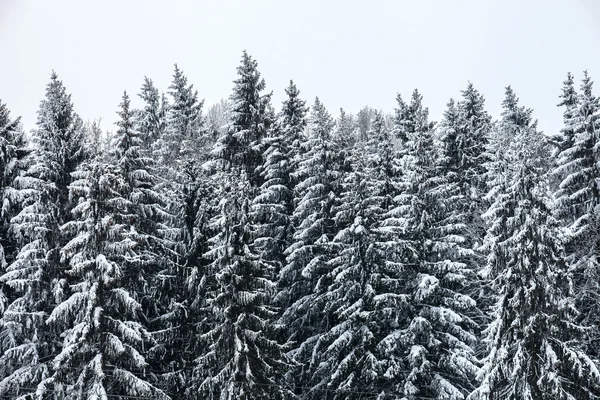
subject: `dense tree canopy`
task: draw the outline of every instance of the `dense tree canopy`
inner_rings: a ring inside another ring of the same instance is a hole
[[[579,87],[571,73],[557,92],[564,122],[559,132],[540,132],[532,109],[520,104],[515,89],[506,86],[501,114],[495,120],[487,111],[484,97],[471,82],[448,104],[439,123],[432,121],[420,91],[398,95],[392,114],[369,106],[332,115],[318,96],[310,108],[292,80],[277,111],[255,60],[244,50],[231,93],[204,111],[204,101],[178,65],[164,94],[148,76],[143,79],[136,110],[126,92],[117,111],[119,119],[111,133],[101,131],[99,120],[82,122],[62,81],[53,72],[39,108],[37,127],[28,135],[0,101],[0,399],[124,399],[457,400],[592,400],[600,397],[600,234],[600,100],[586,71]]]

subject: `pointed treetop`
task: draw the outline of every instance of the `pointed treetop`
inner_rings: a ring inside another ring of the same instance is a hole
[[[258,70],[258,64],[244,49],[243,53],[241,63],[237,68],[238,74],[241,77],[234,81],[236,88],[240,85],[252,85],[243,89],[250,90],[254,89],[257,92],[264,90],[266,86],[264,79],[261,79],[261,76]],[[236,89],[234,89],[235,94]]]
[[[314,135],[323,139],[328,140],[335,123],[333,119],[317,95],[313,106],[311,114],[311,121],[313,129],[313,135]]]
[[[506,109],[516,109],[519,100],[516,96],[511,86],[510,85],[505,88],[505,98],[502,103],[503,107]]]
[[[146,76],[144,76],[144,81],[141,90],[141,92],[137,95],[145,101],[151,104],[158,104],[159,100],[159,94],[158,90],[154,85],[152,80]]]
[[[117,112],[120,118],[115,124],[116,124],[118,128],[115,134],[113,143],[112,154],[116,159],[120,166],[128,170],[130,162],[124,159],[130,156],[131,149],[140,145],[140,140],[137,134],[134,130],[133,113],[130,107],[130,99],[126,91],[124,91],[121,102],[119,105],[120,108]]]
[[[478,90],[474,87],[473,83],[469,81],[466,89],[461,91],[464,101],[463,99],[464,106],[467,110],[471,109],[474,111],[479,111],[479,112],[483,111],[485,100],[482,94],[480,94]]]
[[[531,122],[533,110],[520,106],[519,105],[519,99],[510,85],[506,87],[505,94],[505,98],[502,103],[503,110],[501,114],[503,122],[522,127],[530,126]]]
[[[593,84],[594,83],[588,73],[585,69],[580,89],[584,97],[593,98],[592,92]]]
[[[132,114],[130,110],[130,99],[127,93],[127,91],[123,91],[122,101],[119,105],[120,109],[116,113],[121,117],[121,121],[118,121],[116,124],[121,127],[123,123],[123,121],[129,120],[131,118]]]
[[[282,114],[282,124],[285,126],[300,126],[304,127],[306,123],[305,119],[308,109],[305,101],[299,98],[300,93],[293,81],[290,80],[290,86],[284,90],[288,97],[283,101]]]
[[[567,75],[567,79],[563,82],[563,86],[561,95],[559,97],[562,99],[558,106],[564,106],[568,108],[577,104],[577,93],[575,89],[574,78],[570,71]]]
[[[10,112],[6,104],[0,100],[0,136],[5,137],[10,132],[16,130],[20,122],[21,117],[17,117],[16,119],[11,121],[10,116]]]
[[[260,94],[266,87],[265,80],[261,76],[257,68],[257,62],[254,60],[244,51],[241,64],[237,68],[238,78],[234,80],[234,87],[230,98],[232,105],[232,126],[235,132],[249,129],[260,113],[264,112],[272,94]]]
[[[45,98],[41,101],[38,113],[38,118],[37,122],[38,128],[50,131],[58,131],[65,132],[70,128],[77,118],[73,110],[73,105],[71,101],[71,95],[67,93],[62,81],[58,79],[58,75],[52,70],[51,79],[46,88]]]

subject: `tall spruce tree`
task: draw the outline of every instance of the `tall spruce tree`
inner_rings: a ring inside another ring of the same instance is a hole
[[[330,244],[334,253],[328,262],[330,269],[330,282],[327,290],[319,292],[313,302],[323,305],[323,312],[329,322],[323,333],[316,341],[310,360],[310,389],[304,398],[358,399],[366,393],[378,393],[381,399],[394,398],[395,386],[393,372],[394,356],[383,341],[397,325],[398,314],[406,310],[406,301],[399,290],[400,264],[393,262],[389,252],[402,253],[405,242],[398,240],[388,244],[389,235],[380,230],[380,224],[392,207],[394,196],[397,192],[392,144],[382,113],[375,111],[367,147],[362,144],[356,145],[352,153],[353,170],[345,175],[340,202],[335,208],[336,212],[334,220],[339,230]]]
[[[462,100],[458,102],[450,101],[443,120],[440,124],[441,148],[442,163],[440,172],[461,198],[454,205],[456,216],[462,223],[466,224],[467,233],[465,237],[467,241],[466,246],[472,248],[481,243],[485,232],[485,227],[479,216],[488,206],[482,199],[486,191],[486,178],[487,144],[491,127],[491,119],[484,107],[484,98],[474,87],[470,82],[462,94]]]
[[[537,122],[532,119],[533,110],[519,105],[519,100],[511,87],[507,86],[505,93],[505,98],[502,103],[501,119],[495,123],[490,135],[487,147],[487,159],[486,163],[488,192],[486,199],[491,203],[497,194],[502,192],[512,180],[519,160],[515,158],[523,146],[527,146],[539,162],[545,162],[545,166],[539,165],[543,170],[550,170],[550,143],[537,128]]]
[[[477,314],[477,303],[468,295],[469,287],[476,278],[474,268],[470,261],[473,251],[465,247],[464,223],[456,220],[451,210],[457,196],[444,177],[438,174],[439,166],[427,109],[416,104],[408,108],[422,111],[409,113],[404,125],[407,129],[407,153],[405,161],[404,189],[398,199],[397,211],[393,215],[398,221],[391,220],[385,225],[402,227],[402,235],[409,244],[405,257],[404,284],[402,290],[408,297],[409,309],[399,327],[383,341],[392,352],[396,353],[407,371],[400,391],[407,399],[432,398],[463,399],[473,387],[472,381],[477,370],[477,360],[474,349],[478,326],[474,318]],[[413,96],[411,103],[420,103],[421,95]]]
[[[143,100],[144,104],[143,108],[135,112],[136,126],[142,141],[142,151],[149,152],[153,148],[157,140],[164,136],[166,130],[168,105],[165,96],[161,97],[158,90],[154,85],[152,80],[148,77],[144,77],[144,82],[138,95]]]
[[[70,186],[71,198],[79,202],[73,210],[76,219],[63,225],[62,229],[71,239],[61,250],[62,259],[68,261],[70,268],[66,271],[72,278],[70,286],[72,294],[54,308],[47,322],[62,331],[63,343],[61,351],[53,360],[53,375],[43,383],[42,391],[47,388],[64,399],[101,398],[125,396],[140,396],[163,399],[170,398],[148,382],[143,349],[155,342],[141,322],[145,317],[133,289],[143,277],[144,273],[134,261],[141,255],[136,250],[140,238],[131,223],[133,218],[131,202],[125,198],[128,187],[120,168],[100,163],[83,164],[73,175],[76,179]],[[128,124],[121,123],[118,136],[122,138]],[[130,117],[125,112],[129,102],[125,95],[122,116]]]
[[[168,93],[170,100],[166,111],[164,132],[154,145],[154,154],[158,154],[159,168],[158,179],[153,189],[155,193],[160,193],[167,204],[162,213],[160,243],[162,253],[171,255],[163,259],[162,268],[157,275],[156,283],[159,287],[158,310],[161,314],[153,326],[160,342],[157,361],[170,392],[175,396],[182,396],[185,390],[186,372],[190,367],[193,354],[189,354],[190,347],[194,347],[193,317],[189,309],[193,296],[188,290],[188,279],[201,258],[198,246],[202,233],[197,230],[196,221],[203,198],[205,177],[200,165],[208,158],[207,141],[202,112],[204,101],[198,99],[198,93],[179,67],[175,65],[173,77]],[[164,98],[160,103],[165,104]]]
[[[21,173],[24,166],[23,159],[25,154],[23,133],[20,128],[20,118],[12,119],[6,104],[0,102],[0,196],[2,207],[0,214],[0,273],[4,274],[7,265],[12,262],[18,245],[9,233],[10,220],[18,211],[19,201],[14,183],[15,178]],[[3,313],[11,299],[10,288],[0,282],[0,317]]]
[[[124,93],[118,114],[120,118],[117,124],[118,128],[114,135],[111,155],[111,160],[118,168],[117,172],[124,183],[121,193],[124,199],[130,203],[129,209],[131,230],[128,237],[136,243],[135,248],[125,260],[127,270],[132,273],[128,289],[135,300],[140,303],[145,316],[151,319],[161,316],[164,311],[162,302],[166,302],[162,297],[160,290],[166,286],[162,279],[162,274],[172,263],[170,251],[174,246],[171,242],[179,230],[172,224],[173,216],[167,211],[168,199],[157,187],[159,180],[155,172],[155,161],[144,155],[143,142],[140,132],[136,128],[134,113],[131,109],[129,96]]]
[[[539,160],[524,143],[513,161],[517,166],[512,180],[495,200],[486,214],[490,227],[487,232],[485,244],[489,251],[488,262],[483,274],[491,280],[498,295],[493,312],[493,320],[485,332],[488,351],[480,377],[480,385],[468,399],[567,399],[571,400],[598,397],[600,375],[594,363],[583,351],[582,344],[586,342],[587,331],[576,323],[577,312],[573,300],[571,277],[566,267],[562,249],[557,234],[557,225],[551,214],[547,187]]]
[[[263,140],[266,136],[269,128],[274,122],[269,112],[271,93],[263,93],[266,85],[257,68],[257,62],[244,51],[242,56],[241,65],[237,67],[238,77],[234,82],[234,89],[230,98],[231,106],[229,127],[224,135],[220,137],[212,153],[222,165],[219,167],[227,169],[238,166],[242,166],[248,177],[253,187],[258,187],[262,184],[261,169],[263,162],[264,145]]]
[[[187,78],[176,63],[174,69],[173,79],[168,91],[171,100],[166,111],[164,131],[155,144],[155,153],[163,166],[171,170],[165,177],[175,180],[192,157],[198,157],[202,148],[201,143],[203,139],[202,121],[202,113],[203,101],[198,101],[198,94],[191,84],[187,83]],[[153,118],[153,130],[160,128],[160,120],[156,121],[157,117],[148,115],[148,118]],[[152,101],[152,112],[157,114],[157,99],[153,98],[146,101]],[[158,93],[154,92],[152,96],[156,97]]]
[[[275,267],[275,274],[278,274],[285,261],[284,251],[292,244],[293,226],[291,218],[294,207],[294,192],[296,183],[293,175],[298,168],[300,153],[300,146],[303,141],[303,132],[306,126],[306,114],[307,110],[304,100],[299,98],[300,93],[295,84],[291,81],[286,91],[287,97],[283,103],[283,107],[279,116],[278,123],[274,125],[265,141],[267,146],[264,156],[264,164],[262,168],[262,178],[264,182],[260,188],[251,206],[253,220],[257,225],[254,243],[263,260],[272,263]]]
[[[14,295],[1,320],[3,342],[2,366],[4,379],[0,382],[0,394],[23,395],[50,375],[49,360],[59,347],[59,332],[47,326],[45,321],[57,302],[61,302],[68,289],[60,258],[60,249],[66,240],[58,228],[71,219],[72,204],[69,198],[68,187],[72,179],[71,174],[82,160],[85,153],[80,119],[74,111],[70,96],[54,71],[38,112],[37,128],[34,132],[33,140],[35,147],[29,158],[27,172],[15,179],[21,210],[11,221],[10,231],[19,247],[19,251],[0,279],[13,291]]]
[[[311,111],[308,136],[302,145],[303,155],[294,176],[297,181],[292,219],[295,229],[291,245],[286,251],[286,264],[280,274],[280,284],[286,288],[280,295],[286,300],[282,304],[285,308],[281,322],[289,328],[291,340],[295,342],[294,357],[299,364],[300,372],[292,374],[293,383],[304,388],[310,381],[308,362],[315,342],[330,322],[323,319],[323,304],[318,305],[313,301],[328,289],[329,282],[327,260],[329,259],[330,249],[329,243],[335,234],[335,223],[332,208],[335,203],[339,174],[335,167],[335,152],[331,138],[334,121],[321,102],[317,97]]]
[[[357,140],[356,129],[354,118],[353,114],[348,114],[344,109],[340,108],[340,113],[336,121],[336,125],[333,134],[333,138],[338,144],[342,148],[347,149],[351,149],[354,145]]]
[[[576,111],[570,110],[571,118],[565,120],[564,134],[567,138],[572,135],[572,145],[559,153],[556,168],[553,173],[562,179],[556,192],[555,215],[562,223],[568,264],[574,271],[574,278],[577,291],[577,306],[581,314],[581,320],[585,325],[597,327],[600,320],[597,304],[597,298],[600,288],[598,281],[600,274],[598,256],[600,238],[598,234],[600,218],[600,190],[597,179],[599,174],[600,144],[600,100],[592,93],[593,81],[585,71],[578,98]],[[597,358],[600,353],[600,344],[594,340],[589,351]]]
[[[577,115],[578,99],[578,95],[575,86],[574,76],[568,72],[567,78],[563,83],[562,93],[560,94],[561,102],[557,105],[560,107],[564,107],[563,116],[563,125],[558,136],[552,137],[552,141],[555,146],[555,150],[557,155],[569,148],[573,146],[575,132],[573,124],[573,118]]]
[[[394,115],[393,119],[394,123],[394,135],[398,144],[400,151],[401,157],[404,153],[403,150],[405,147],[408,140],[408,136],[405,125],[405,121],[408,115],[408,106],[399,92],[396,97],[397,106],[394,110]]]
[[[211,240],[211,250],[205,255],[213,261],[209,269],[214,284],[207,294],[214,322],[210,330],[201,335],[206,344],[206,350],[198,357],[194,371],[194,383],[189,391],[191,398],[228,399],[286,399],[291,397],[291,392],[283,387],[282,377],[290,364],[282,346],[277,342],[274,319],[277,314],[271,306],[271,297],[275,283],[271,280],[272,268],[253,251],[252,226],[249,210],[251,187],[241,170],[239,178],[233,173],[227,176],[220,206],[220,212],[212,222],[217,234]]]

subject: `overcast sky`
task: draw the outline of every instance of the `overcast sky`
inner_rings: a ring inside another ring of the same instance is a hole
[[[524,105],[533,108],[543,130],[548,134],[560,128],[562,110],[556,106],[562,85],[568,71],[573,72],[578,82],[585,68],[598,82],[595,93],[600,96],[600,0],[496,0],[451,1],[301,0],[123,1],[52,1],[0,0],[0,99],[7,104],[13,116],[21,115],[26,129],[35,127],[36,112],[53,69],[58,73],[72,96],[77,112],[86,120],[103,117],[103,129],[112,129],[123,90],[127,90],[139,105],[137,97],[144,75],[152,78],[161,91],[166,91],[171,78],[174,63],[178,63],[208,105],[230,95],[243,48],[255,58],[279,109],[289,79],[293,79],[309,103],[318,95],[333,115],[342,107],[352,113],[367,105],[387,111],[393,110],[398,91],[407,99],[415,87],[421,91],[434,119],[439,120],[449,98],[458,96],[470,79],[485,96],[487,107],[494,118],[498,117],[505,86],[511,84]]]

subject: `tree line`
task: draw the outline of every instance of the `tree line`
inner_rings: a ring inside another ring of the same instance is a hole
[[[54,71],[39,107],[37,124],[29,139],[0,101],[0,399],[299,399],[579,400],[600,398],[599,266],[600,224],[600,99],[594,96],[592,79],[585,71],[579,87],[569,73],[559,95],[564,127],[550,136],[539,131],[532,109],[522,106],[512,88],[507,86],[500,116],[494,121],[485,109],[485,99],[470,82],[457,100],[450,99],[440,122],[432,122],[418,89],[405,101],[399,93],[393,115],[366,107],[355,116],[342,110],[334,118],[317,96],[310,108],[291,80],[282,106],[276,111],[255,60],[244,51],[231,96],[207,109],[177,64],[166,95],[146,77],[138,94],[144,107],[133,110],[128,93],[122,95],[115,132],[104,133],[97,123],[84,123],[75,111],[70,95]]]

